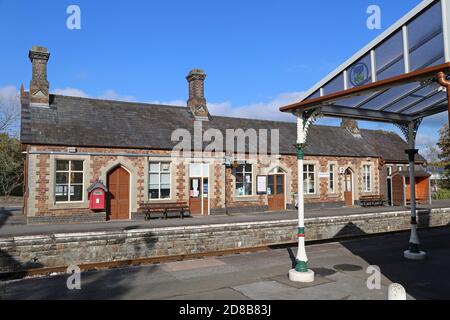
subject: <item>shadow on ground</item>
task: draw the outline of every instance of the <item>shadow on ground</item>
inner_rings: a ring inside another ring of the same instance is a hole
[[[421,249],[427,252],[427,259],[423,261],[416,261],[406,260],[403,256],[403,252],[407,249],[410,235],[409,231],[400,233],[385,235],[381,237],[360,239],[360,240],[339,241],[340,243],[354,254],[362,258],[370,265],[375,265],[380,267],[382,274],[394,283],[399,283],[404,286],[407,292],[416,299],[430,299],[445,300],[450,299],[450,281],[447,280],[450,273],[450,229],[446,227],[444,228],[430,229],[425,233],[419,231],[419,237],[422,233],[421,240]],[[388,246],[382,245],[389,242]]]
[[[135,266],[130,266],[122,268],[118,268],[111,272],[111,270],[89,270],[81,272],[81,290],[68,290],[67,283],[70,274],[62,274],[37,278],[29,278],[23,279],[27,272],[24,270],[46,267],[37,262],[21,263],[10,255],[0,250],[0,265],[6,265],[18,271],[12,276],[16,279],[22,279],[21,281],[1,281],[2,274],[0,274],[0,300],[7,299],[53,300],[76,299],[126,299],[130,292],[146,279],[153,277],[152,273],[159,268],[155,265],[143,267]],[[139,235],[139,241],[132,239],[133,246],[129,250],[133,257],[145,257],[145,253],[154,248],[156,241],[157,241],[152,232]],[[126,241],[125,237],[116,240],[117,243]],[[111,260],[120,260],[113,256]]]

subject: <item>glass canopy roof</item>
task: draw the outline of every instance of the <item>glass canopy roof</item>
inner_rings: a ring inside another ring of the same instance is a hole
[[[352,57],[307,92],[304,99],[297,103],[280,109],[285,112],[292,112],[320,107],[323,114],[331,116],[348,116],[362,119],[391,122],[412,120],[444,111],[448,108],[447,95],[442,86],[435,79],[439,72],[450,74],[450,6],[450,0],[425,0],[382,34]]]

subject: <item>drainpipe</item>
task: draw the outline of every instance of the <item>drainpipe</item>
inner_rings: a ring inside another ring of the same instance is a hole
[[[447,75],[443,72],[439,72],[437,76],[437,82],[442,86],[446,88],[448,103],[448,113],[449,127],[450,125],[450,82],[447,78]]]

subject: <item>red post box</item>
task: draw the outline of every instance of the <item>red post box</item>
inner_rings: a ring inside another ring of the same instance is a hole
[[[104,210],[105,208],[105,201],[107,189],[101,181],[98,180],[88,188],[90,207],[88,207],[92,210]]]

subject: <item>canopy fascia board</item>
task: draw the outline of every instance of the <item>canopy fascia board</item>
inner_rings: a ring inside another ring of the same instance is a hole
[[[414,82],[434,79],[439,72],[450,73],[450,63],[445,63],[440,65],[430,67],[394,77],[365,85],[337,92],[324,96],[300,102],[279,108],[281,112],[291,112],[295,110],[302,109],[306,110],[311,108],[318,107],[335,103],[341,100],[353,97],[372,93]]]
[[[376,38],[343,63],[336,69],[307,91],[301,101],[302,101],[318,90],[322,88],[330,81],[340,74],[345,73],[346,69],[354,63],[369,53],[371,53],[371,59],[374,60],[373,50],[381,43],[394,33],[401,29],[425,9],[437,1],[438,0],[424,0],[418,5]],[[445,61],[450,62],[450,29],[448,29],[450,26],[450,0],[441,0],[442,4],[442,14],[444,31],[445,53]]]

